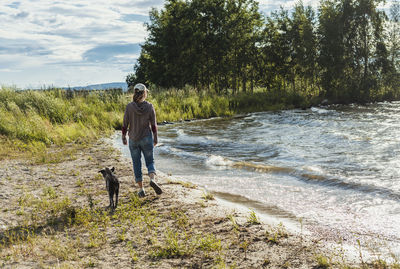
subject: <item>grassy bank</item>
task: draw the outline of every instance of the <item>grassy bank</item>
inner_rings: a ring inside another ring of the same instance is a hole
[[[193,119],[208,118],[218,116],[228,116],[241,113],[245,113],[298,108],[305,108],[321,103],[319,97],[290,91],[267,90],[262,88],[257,88],[252,92],[233,94],[229,92],[224,94],[218,94],[203,90],[197,90],[191,87],[187,87],[183,89],[156,89],[151,92],[149,99],[155,106],[157,114],[158,121],[176,121],[188,119]]]
[[[83,144],[96,138],[103,133],[108,133],[120,125],[121,112],[124,108],[125,104],[124,96],[118,93],[118,91],[96,92],[91,93],[83,92],[79,93],[68,91],[54,89],[41,91],[16,91],[15,89],[3,88],[0,91],[0,138],[1,142],[4,146],[0,150],[0,157],[5,157],[23,152],[38,153],[53,145],[61,146],[67,143],[73,142],[79,144]]]
[[[0,91],[0,143],[3,145],[0,150],[0,159],[9,157],[34,154],[44,160],[48,157],[46,151],[50,146],[62,146],[68,143],[83,145],[103,135],[110,134],[113,130],[121,128],[123,115],[126,106],[131,100],[132,96],[128,93],[124,93],[119,89],[114,89],[102,91],[73,91],[57,89],[20,91],[10,88],[3,87]],[[317,100],[293,93],[266,91],[259,88],[252,93],[231,94],[219,95],[191,88],[166,90],[154,88],[150,93],[148,100],[153,103],[156,110],[158,122],[206,118],[221,116],[230,116],[238,113],[285,109],[299,107],[307,107]]]

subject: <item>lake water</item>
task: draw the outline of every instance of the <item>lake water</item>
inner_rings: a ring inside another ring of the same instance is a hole
[[[233,201],[240,201],[278,218],[295,221],[302,219],[305,228],[318,236],[337,241],[341,239],[345,242],[354,243],[357,239],[368,244],[377,244],[398,253],[400,238],[400,102],[360,106],[334,106],[304,110],[295,110],[255,113],[229,118],[217,118],[159,126],[159,138],[160,146],[155,149],[156,166],[159,170],[181,180],[189,181],[201,186],[223,198]],[[119,135],[115,141],[121,140]]]

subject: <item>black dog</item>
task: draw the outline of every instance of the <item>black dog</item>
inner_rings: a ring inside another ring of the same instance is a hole
[[[119,184],[118,178],[112,173],[116,170],[113,166],[111,169],[107,168],[103,169],[99,171],[103,176],[106,182],[106,187],[109,195],[110,203],[109,207],[114,210],[117,206],[118,204]],[[114,205],[113,197],[115,193],[116,197],[116,202]]]

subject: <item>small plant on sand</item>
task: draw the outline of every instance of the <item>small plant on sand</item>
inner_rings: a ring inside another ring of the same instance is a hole
[[[282,223],[280,223],[275,227],[271,228],[271,230],[270,231],[266,230],[265,234],[267,238],[267,241],[274,244],[278,244],[280,238],[286,238],[289,236],[285,228]]]
[[[394,262],[396,263],[392,264],[392,268],[395,269],[400,269],[400,264],[398,262]]]
[[[159,226],[159,220],[157,216],[157,212],[156,212],[153,210],[145,210],[141,212],[141,216],[143,221],[146,225],[146,228],[149,230],[147,231],[152,231],[157,227]]]
[[[137,262],[139,258],[137,252],[136,252],[134,243],[132,241],[128,241],[130,242],[127,242],[127,246],[130,256],[131,259],[133,263]]]
[[[391,251],[390,255],[394,262],[393,261],[392,268],[395,269],[400,269],[400,267],[399,256],[394,253],[391,250],[390,253]]]
[[[164,237],[165,235],[165,240],[160,244],[162,245],[155,246],[155,250],[150,254],[151,257],[156,258],[171,258],[176,257],[189,256],[191,253],[191,249],[188,245],[186,239],[184,243],[181,237],[185,238],[186,237],[178,232],[175,232],[169,229],[166,230]]]
[[[377,260],[372,261],[372,265],[374,269],[380,269],[395,268],[394,266],[389,266],[387,262],[381,259],[377,259]]]
[[[247,251],[250,244],[246,239],[245,241],[244,241],[239,245],[241,250],[243,250],[245,255],[244,259],[246,260],[247,258]]]
[[[26,206],[31,206],[35,198],[31,193],[25,192],[23,192],[25,193],[18,198],[18,202],[19,206],[23,207]]]
[[[84,182],[80,179],[79,178],[76,182],[76,186],[81,188],[82,187],[84,186]]]
[[[320,268],[322,269],[326,268],[330,268],[330,264],[327,257],[321,254],[319,254],[315,256],[315,258],[318,264],[318,267],[316,268]]]
[[[50,237],[51,241],[46,244],[44,244],[44,250],[45,250],[51,255],[55,257],[59,260],[61,261],[74,260],[78,257],[78,253],[75,244],[75,242],[73,241],[68,240],[67,242],[63,242],[59,239],[54,237]]]
[[[87,193],[87,199],[89,207],[91,210],[94,208],[94,202],[93,197],[91,193]]]
[[[222,249],[221,240],[217,239],[214,234],[207,234],[199,239],[198,242],[198,248],[204,251],[208,251],[209,252],[214,251],[218,251],[219,253]]]
[[[189,224],[189,220],[187,216],[182,210],[177,210],[179,211],[172,210],[171,213],[171,217],[175,220],[177,225],[181,228],[185,228]]]
[[[255,212],[252,210],[251,209],[249,216],[247,218],[247,223],[251,225],[256,225],[261,223]]]
[[[184,187],[192,189],[196,189],[197,187],[197,185],[193,184],[194,183],[179,180],[175,180],[167,179],[168,184],[173,184],[180,185]],[[170,174],[169,176],[171,176]]]
[[[303,221],[303,217],[300,217],[298,220],[300,224],[300,235],[304,234],[303,233],[303,225],[304,225]]]
[[[30,222],[30,226],[37,227],[44,225],[44,224],[53,226],[58,223],[63,223],[68,224],[74,217],[75,211],[69,198],[67,197],[58,197],[58,195],[52,187],[43,188],[43,192],[40,198],[36,198],[32,200],[29,213],[27,216]]]
[[[236,267],[235,265],[227,267],[226,262],[225,264],[225,260],[221,253],[214,259],[214,264],[216,264],[212,267],[216,269],[221,269],[232,268],[232,269]]]
[[[199,200],[197,203],[200,207],[204,208],[208,206],[207,205],[203,200]]]
[[[205,192],[204,190],[202,198],[206,201],[213,200],[215,199],[214,195],[208,192]]]
[[[270,259],[266,258],[265,258],[263,263],[262,266],[264,267],[268,266],[271,262]]]
[[[80,174],[80,172],[76,170],[72,170],[71,173],[72,176],[79,176]]]
[[[15,245],[20,244],[23,242],[32,242],[35,237],[35,236],[34,232],[29,230],[25,228],[19,230],[5,231],[2,237],[2,239],[0,245],[0,249],[6,247],[10,245]]]
[[[230,221],[235,232],[238,232],[239,230],[239,226],[234,216],[232,215],[234,214],[229,214],[227,217]]]
[[[89,260],[85,263],[85,267],[89,268],[93,268],[97,266],[96,265],[95,261],[93,261],[90,257]]]
[[[282,268],[290,268],[291,267],[291,263],[288,261],[286,261],[282,266]]]
[[[99,173],[100,174],[97,174],[92,178],[97,181],[99,180],[102,180],[103,178],[103,176]]]
[[[362,248],[361,243],[359,239],[356,240],[358,247],[359,255],[361,264],[364,266],[365,263],[363,257]]]
[[[127,236],[126,228],[124,227],[118,235],[118,241],[121,242],[125,241],[127,239],[126,235]]]
[[[89,248],[96,248],[103,244],[107,241],[106,238],[106,236],[104,232],[100,230],[97,224],[94,224],[91,228],[90,226],[89,237],[89,242],[87,246]]]
[[[50,199],[56,199],[58,197],[57,193],[53,187],[49,186],[50,187],[45,187],[42,191],[42,196],[44,197],[48,197]]]

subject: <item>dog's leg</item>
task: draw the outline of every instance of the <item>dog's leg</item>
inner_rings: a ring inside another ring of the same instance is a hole
[[[116,199],[115,208],[118,206],[118,200],[119,190],[119,186],[118,184],[115,190]]]
[[[113,197],[113,192],[111,189],[109,192],[109,196],[110,204],[109,206],[112,210],[114,208]]]

